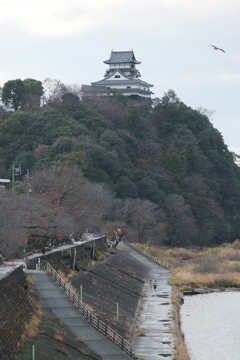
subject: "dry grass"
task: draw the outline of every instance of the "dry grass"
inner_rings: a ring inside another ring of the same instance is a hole
[[[186,345],[185,345],[183,336],[179,335],[181,336],[178,336],[176,344],[176,349],[177,349],[174,355],[173,360],[190,360],[190,357],[187,351]]]
[[[82,354],[87,356],[88,355],[89,355],[88,351],[85,349],[79,349],[80,353],[82,353]]]
[[[38,331],[38,327],[40,322],[42,320],[35,315],[33,315],[31,320],[30,322],[25,324],[25,327],[26,335],[28,338],[32,338],[37,335]]]
[[[29,285],[33,285],[34,283],[33,279],[29,276],[26,276],[26,280]]]
[[[196,249],[174,248],[168,249],[164,247],[152,247],[147,244],[139,246],[160,260],[168,262],[170,264],[171,272],[169,283],[181,290],[191,290],[195,288],[202,288],[219,287],[223,288],[232,287],[240,287],[240,240],[236,239],[233,244],[225,244],[225,245],[213,248]]]
[[[68,278],[68,279],[73,277],[77,274],[76,273],[75,271],[70,269],[70,270],[67,276]]]
[[[62,270],[58,270],[58,273],[61,278],[66,282],[68,282],[68,276],[66,276],[64,272]]]
[[[64,339],[62,335],[57,334],[54,336],[55,340],[62,342],[63,342]]]
[[[179,291],[174,290],[171,295],[171,297],[173,308],[172,313],[172,317],[174,321],[174,324],[172,328],[172,334],[174,335],[175,341],[175,350],[173,360],[190,360],[188,353],[181,330],[180,307],[181,309],[181,296]]]
[[[145,329],[138,329],[137,334],[139,336],[146,336],[146,332]]]

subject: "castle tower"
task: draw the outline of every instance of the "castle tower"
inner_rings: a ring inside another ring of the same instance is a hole
[[[131,51],[112,51],[108,60],[104,61],[104,63],[109,65],[109,68],[107,69],[103,79],[99,81],[91,83],[93,88],[89,89],[89,86],[83,85],[82,90],[84,96],[84,91],[90,95],[90,93],[100,95],[107,95],[110,89],[116,89],[121,91],[123,95],[136,99],[151,98],[151,94],[153,94],[150,89],[153,85],[143,81],[140,79],[141,75],[139,71],[137,70],[136,65],[141,64],[141,62],[137,61],[135,57],[134,53],[131,49]]]

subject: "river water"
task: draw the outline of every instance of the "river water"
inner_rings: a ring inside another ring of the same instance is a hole
[[[213,293],[201,295],[187,296],[184,297],[184,303],[181,308],[181,318],[182,330],[191,360],[240,360],[240,292],[223,292],[219,293]]]

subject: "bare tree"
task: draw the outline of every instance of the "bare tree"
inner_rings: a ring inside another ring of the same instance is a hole
[[[165,202],[165,206],[166,216],[168,227],[168,245],[173,246],[178,246],[194,244],[198,236],[198,228],[195,222],[195,219],[192,213],[190,205],[186,204],[184,199],[181,195],[175,194],[171,194],[166,198]]]
[[[17,196],[15,197],[7,192],[2,192],[0,195],[0,246],[2,253],[6,256],[11,258],[16,256],[20,256],[25,245],[27,233],[26,229],[24,229],[25,214],[22,210],[22,198]]]
[[[34,193],[39,195],[48,202],[48,206],[50,207],[60,214],[64,214],[72,218],[72,222],[74,222],[72,231],[82,232],[86,227],[94,229],[99,228],[101,224],[103,216],[112,200],[111,192],[105,188],[103,184],[90,183],[84,178],[80,169],[76,166],[54,166],[50,169],[38,171],[32,176],[31,185]]]
[[[58,108],[60,104],[61,100],[61,96],[65,93],[68,92],[68,89],[61,81],[56,79],[46,78],[43,82],[44,90],[43,103],[47,105],[54,108]]]
[[[163,231],[164,227],[158,226],[164,221],[164,216],[162,210],[155,204],[147,200],[133,199],[131,205],[129,209],[129,226],[131,229],[131,234],[127,235],[133,238],[137,238],[138,243],[142,243],[149,240],[156,240],[155,236],[159,237],[158,238],[158,242],[162,242],[165,237]],[[160,233],[155,232],[158,227],[158,230],[163,229]]]

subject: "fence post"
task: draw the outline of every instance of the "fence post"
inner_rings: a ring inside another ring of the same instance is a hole
[[[82,285],[80,285],[80,300],[82,303]]]
[[[116,317],[118,321],[119,319],[119,306],[117,302],[116,304]]]
[[[35,345],[32,345],[32,349],[31,347],[32,353],[32,360],[35,360]]]

